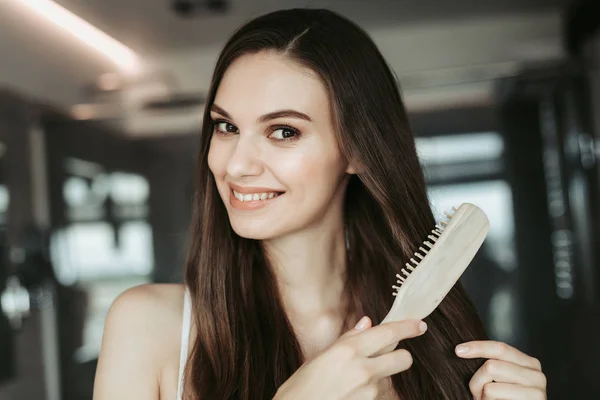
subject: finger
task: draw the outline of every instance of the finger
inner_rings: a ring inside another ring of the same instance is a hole
[[[413,362],[413,359],[410,353],[404,349],[399,349],[382,355],[377,357],[367,359],[366,362],[367,367],[371,372],[373,377],[377,379],[382,379],[404,371],[409,369]]]
[[[496,359],[513,363],[525,367],[541,371],[541,364],[537,359],[532,357],[505,343],[489,340],[485,341],[473,341],[461,344],[456,347],[456,354],[462,358],[487,358]]]
[[[469,383],[469,387],[473,396],[479,399],[482,395],[483,387],[487,384],[493,381],[501,383],[515,384],[524,386],[533,387],[545,390],[546,386],[546,379],[544,375],[541,371],[534,370],[516,365],[505,361],[488,359],[483,365],[473,376]]]
[[[366,316],[363,316],[352,329],[343,334],[340,338],[345,338],[353,336],[363,331],[364,331],[372,326],[372,322],[370,318]]]
[[[516,400],[546,400],[546,392],[538,388],[534,388],[511,384],[503,383],[496,383],[492,382],[485,385],[483,389],[483,396],[480,398],[476,397],[477,400],[505,399]]]
[[[403,321],[396,321],[378,325],[348,339],[349,342],[357,349],[358,353],[364,356],[370,356],[378,351],[391,345],[396,344],[401,340],[418,336],[422,334],[426,331],[427,326],[424,322],[417,320],[405,320]]]

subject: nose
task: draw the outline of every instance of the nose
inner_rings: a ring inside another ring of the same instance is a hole
[[[260,157],[260,149],[256,139],[251,135],[244,135],[239,135],[227,165],[227,174],[231,177],[237,179],[249,176],[255,176],[260,175],[263,171],[263,164]]]

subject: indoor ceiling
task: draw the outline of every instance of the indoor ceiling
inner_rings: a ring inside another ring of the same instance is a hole
[[[228,0],[228,11],[222,14],[205,11],[186,18],[176,15],[172,10],[172,0],[55,0],[61,4],[132,48],[136,52],[147,55],[163,54],[172,50],[222,43],[243,22],[254,16],[277,9],[298,7],[327,8],[340,12],[367,28],[384,25],[413,24],[450,19],[532,11],[540,11],[567,4],[568,0],[504,0],[500,1],[454,0],[264,0]]]
[[[377,42],[399,73],[465,67],[476,65],[517,64],[525,59],[553,59],[560,54],[560,10],[569,0],[256,0],[229,0],[229,10],[222,14],[203,12],[183,19],[172,11],[172,0],[54,0],[60,4],[131,48],[152,66],[177,75],[182,87],[200,93],[205,90],[217,52],[233,31],[250,18],[273,10],[297,7],[328,8],[342,13],[376,36]],[[27,0],[0,0],[0,51],[4,56],[0,65],[0,85],[51,104],[66,108],[89,100],[86,88],[102,74],[119,71],[117,66],[91,47],[84,44],[18,5]],[[422,86],[419,82],[425,79],[429,86],[443,84],[448,80],[445,73],[441,76],[403,76],[404,86]]]

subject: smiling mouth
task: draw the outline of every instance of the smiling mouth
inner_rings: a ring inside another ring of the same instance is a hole
[[[232,189],[233,194],[236,199],[242,202],[261,201],[269,200],[279,196],[286,192],[271,192],[249,193],[242,193],[235,191],[237,190]]]

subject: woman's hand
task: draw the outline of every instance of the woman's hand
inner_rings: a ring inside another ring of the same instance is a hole
[[[472,394],[476,400],[504,399],[509,400],[546,400],[546,378],[541,369],[541,365],[539,361],[504,343],[495,341],[472,341],[456,346],[456,354],[462,358],[488,358],[484,364],[474,375],[470,381],[469,386]]]
[[[425,332],[426,324],[421,321],[409,320],[397,322],[391,322],[372,327],[370,319],[363,317],[356,327],[342,336],[330,346],[298,369],[278,390],[274,400],[318,399],[337,400],[373,400],[388,389],[385,384],[389,376],[407,370],[412,364],[412,358],[408,351],[401,349],[375,356],[381,349],[405,339],[419,336]]]

